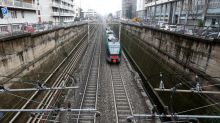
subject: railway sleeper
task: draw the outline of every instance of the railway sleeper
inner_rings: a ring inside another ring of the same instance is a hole
[[[89,80],[89,82],[93,82],[88,84],[90,85],[94,85],[97,80],[97,79],[96,75],[95,77],[91,77]]]
[[[94,93],[95,95],[96,91],[97,90],[87,90],[87,93]]]
[[[94,100],[96,97],[90,96],[88,96],[84,98],[87,100],[88,99]]]
[[[125,121],[130,114],[118,114],[118,118],[121,119],[125,119]]]
[[[126,98],[125,94],[121,95],[115,95],[116,99],[119,98]]]
[[[127,115],[131,114],[129,109],[120,110],[118,109],[119,114],[129,114]]]
[[[87,90],[96,90],[97,87],[95,86],[88,85]]]
[[[95,100],[84,100],[84,103],[90,103],[94,104],[95,102]]]
[[[116,92],[115,90],[115,93],[116,97],[120,95],[121,96],[125,96],[126,98],[125,93],[120,92]]]
[[[95,107],[94,104],[90,103],[84,103],[83,106],[84,109],[93,109]]]
[[[114,87],[121,87],[122,89],[123,85],[121,84],[114,84]]]
[[[126,122],[127,123],[127,120],[125,119],[119,119],[119,123],[121,123]]]
[[[121,79],[119,78],[115,78],[113,77],[114,84],[122,84],[121,81]]]
[[[127,99],[125,98],[116,98],[116,101],[127,101]]]
[[[97,85],[95,84],[90,84],[89,83],[88,88],[96,88]]]
[[[124,102],[120,101],[121,102],[117,102],[116,101],[117,105],[121,106],[119,105],[128,105],[128,102]]]
[[[96,93],[87,93],[86,96],[96,96]]]
[[[124,93],[126,92],[122,89],[115,89],[115,92],[120,92]]]
[[[121,106],[117,106],[117,109],[120,110],[125,110],[129,109],[129,106],[128,105],[125,105]]]

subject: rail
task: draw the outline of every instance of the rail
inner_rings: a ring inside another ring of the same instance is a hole
[[[100,62],[101,48],[98,46],[96,45],[99,45],[99,39],[97,39],[97,35],[99,35],[99,33],[98,32],[95,39],[96,41],[95,46],[93,52],[92,59],[89,68],[88,77],[87,75],[86,84],[83,93],[82,99],[80,105],[80,109],[92,108],[92,107],[96,108],[97,104],[98,90],[99,76]],[[93,122],[95,123],[95,118],[96,116],[91,117],[86,114],[83,114],[83,117],[81,112],[79,112],[77,117],[76,119],[76,123],[78,123],[82,121],[88,121],[94,120]],[[100,30],[97,31],[100,32]]]
[[[118,123],[122,122],[126,122],[126,118],[130,115],[133,115],[133,111],[131,106],[131,102],[130,102],[128,94],[126,89],[125,84],[120,72],[119,66],[113,66],[112,64],[111,69],[111,80],[113,96],[114,100],[115,115],[116,121],[114,122]],[[136,123],[136,121],[132,121],[135,123]]]
[[[65,73],[68,73],[72,71],[73,71],[77,64],[78,60],[82,54],[86,47],[87,42],[85,40],[84,42],[84,46],[83,43],[78,51],[77,51],[68,64],[70,65],[66,66],[66,69],[63,70],[68,72]],[[52,106],[53,101],[56,100],[56,95],[60,95],[60,92],[56,91],[54,92],[48,92],[41,102],[38,106],[37,108],[48,108],[51,104]],[[62,85],[62,76],[64,75],[60,75],[58,79],[57,80],[55,87],[57,86],[58,87]],[[31,121],[34,122],[37,120],[37,122],[40,122],[43,117],[43,115],[40,115],[40,117],[36,117]],[[67,78],[69,76],[65,74],[63,78]],[[29,118],[28,122],[30,122],[32,118]],[[86,37],[82,38],[85,39],[86,39]],[[78,47],[78,46],[79,45],[75,46]],[[47,105],[44,105],[45,104]]]
[[[55,69],[45,80],[43,84],[49,83],[48,82],[55,74],[61,67],[70,56],[75,50],[78,46],[83,40],[84,39],[86,38],[86,34],[73,49],[65,59],[58,65]],[[29,99],[21,108],[21,109],[25,109],[37,95],[39,92],[40,91],[38,91],[34,92],[34,93]],[[17,112],[15,116],[12,118],[11,117],[10,123],[14,122],[18,117],[21,113],[22,112]]]

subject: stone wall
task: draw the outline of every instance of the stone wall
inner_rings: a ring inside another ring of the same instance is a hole
[[[26,34],[18,36],[9,37],[9,38],[0,39],[0,75],[3,76],[9,76],[16,73],[17,72],[22,72],[18,70],[23,70],[30,65],[37,62],[49,53],[57,49],[65,43],[71,41],[75,39],[80,35],[87,32],[87,26],[82,24],[82,25],[75,26],[63,28],[60,28],[48,31],[36,33],[34,34]]]
[[[178,68],[185,71],[189,71],[213,77],[220,76],[220,41],[218,40],[213,40],[198,38],[193,37],[188,35],[184,35],[157,29],[149,27],[143,27],[127,24],[122,24],[122,29],[123,33],[129,33],[130,36],[134,38],[139,40],[144,45],[142,46],[146,45],[145,48],[148,48],[166,61]]]

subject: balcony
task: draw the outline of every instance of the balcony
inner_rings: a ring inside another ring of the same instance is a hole
[[[62,13],[56,12],[52,12],[52,16],[74,16],[74,14],[72,13]]]
[[[178,0],[159,0],[157,1],[150,2],[145,4],[145,7],[149,7],[152,6],[166,3],[176,1]]]
[[[36,10],[36,6],[30,3],[23,2],[19,1],[3,1],[5,2],[1,1],[0,2],[0,6],[5,6],[11,8],[25,9],[28,10]]]
[[[54,2],[50,4],[52,5],[50,6],[54,7],[64,9],[73,11],[73,8],[69,6],[63,5],[59,3]]]

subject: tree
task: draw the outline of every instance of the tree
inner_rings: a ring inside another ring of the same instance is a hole
[[[203,21],[201,19],[197,21],[197,26],[199,27],[203,27],[204,25]]]
[[[197,25],[195,23],[198,17],[198,1],[200,0],[185,0],[184,3],[184,10],[186,14],[186,23],[185,24],[189,23],[187,22],[190,17],[191,17],[191,18],[193,21],[194,25]]]

